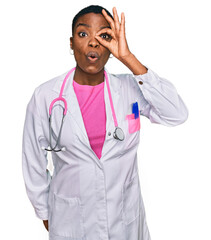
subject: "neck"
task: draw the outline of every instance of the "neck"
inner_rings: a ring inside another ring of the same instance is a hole
[[[90,73],[84,72],[77,64],[73,80],[79,84],[83,85],[87,85],[94,86],[99,84],[103,82],[104,82],[104,68],[97,73]]]

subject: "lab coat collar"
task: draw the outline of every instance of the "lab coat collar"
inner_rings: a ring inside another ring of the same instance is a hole
[[[66,82],[65,87],[63,92],[63,96],[65,96],[70,95],[68,94],[74,95],[74,90],[72,86],[73,82],[73,76],[74,78],[75,69],[70,75]],[[118,93],[121,87],[121,80],[118,78],[117,78],[113,81],[109,80],[111,79],[111,74],[108,72],[107,68],[104,67],[104,69],[106,72],[108,76],[108,78],[110,89],[114,90],[117,94]],[[57,81],[56,82],[53,88],[53,91],[57,92],[59,95],[61,87],[64,79],[69,70],[68,71],[61,75]],[[104,81],[105,83],[105,79],[104,77]]]

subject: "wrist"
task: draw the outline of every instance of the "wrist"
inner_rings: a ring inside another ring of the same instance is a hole
[[[131,61],[131,59],[135,56],[129,51],[128,53],[123,56],[120,56],[119,59],[123,64],[126,64]]]
[[[128,67],[133,73],[135,75],[141,75],[147,73],[148,69],[136,58],[134,54],[131,53],[126,56],[128,57],[124,57],[122,60],[122,63]]]

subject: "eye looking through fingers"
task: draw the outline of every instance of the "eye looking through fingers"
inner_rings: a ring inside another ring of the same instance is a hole
[[[112,38],[110,35],[106,33],[102,33],[101,35],[100,33],[100,37],[106,40],[111,40]]]

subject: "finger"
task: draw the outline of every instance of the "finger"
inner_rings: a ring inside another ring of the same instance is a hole
[[[105,10],[103,8],[102,13],[103,15],[110,25],[113,30],[115,27],[113,19],[109,16]]]
[[[100,44],[109,49],[110,44],[111,43],[103,39],[99,36],[95,36],[95,37],[99,42]]]
[[[113,14],[114,18],[115,22],[114,20],[116,30],[119,31],[120,27],[119,19],[116,8],[114,6],[113,10]]]
[[[125,17],[124,13],[121,13],[121,21],[120,30],[122,33],[124,37],[125,34]]]

